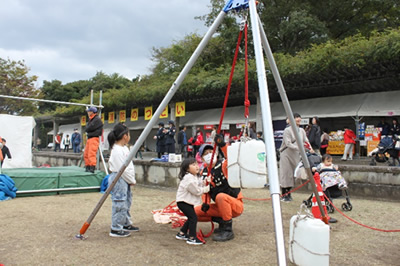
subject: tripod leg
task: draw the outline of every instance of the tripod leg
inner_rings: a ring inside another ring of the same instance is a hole
[[[282,218],[280,200],[280,187],[278,177],[278,173],[275,147],[273,130],[272,125],[272,118],[267,84],[266,79],[264,59],[262,50],[260,34],[260,30],[259,28],[261,24],[258,21],[258,13],[257,15],[255,0],[250,0],[249,2],[250,14],[253,38],[257,71],[261,108],[263,129],[264,133],[267,158],[267,165],[272,201],[274,220],[277,255],[278,265],[286,265],[285,243],[284,240]]]
[[[81,228],[79,234],[75,237],[82,239],[84,234],[88,228],[110,193],[130,162],[131,162],[134,156],[138,150],[149,134],[153,127],[156,123],[164,109],[168,104],[183,81],[185,77],[192,67],[215,32],[223,20],[226,15],[225,11],[221,11],[217,18],[207,32],[175,81],[160,104],[150,120],[142,132],[132,148],[126,160],[119,170],[116,176],[113,181],[109,185],[107,189],[86,221]]]

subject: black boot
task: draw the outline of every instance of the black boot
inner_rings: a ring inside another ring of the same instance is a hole
[[[218,224],[218,228],[214,229],[214,233],[217,234],[222,232],[223,230],[223,219],[220,217],[212,217],[212,222],[214,222]]]
[[[222,231],[219,233],[214,235],[213,238],[214,241],[219,241],[221,242],[228,241],[234,238],[234,234],[232,228],[232,219],[228,221],[223,221],[222,225],[223,225]]]
[[[89,172],[94,173],[95,171],[95,166],[90,166],[89,168]]]
[[[89,172],[89,167],[91,166],[85,166],[85,172]]]
[[[293,200],[291,196],[291,193],[287,193],[289,194],[287,195],[290,202],[291,201]],[[287,192],[286,193],[290,191],[291,191],[292,187],[288,187],[287,190]]]

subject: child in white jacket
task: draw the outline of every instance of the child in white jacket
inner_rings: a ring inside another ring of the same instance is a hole
[[[130,232],[139,231],[139,228],[132,225],[130,210],[132,199],[131,187],[136,184],[134,167],[132,162],[129,163],[122,175],[111,191],[112,197],[112,220],[110,236],[113,237],[126,237],[130,236]],[[126,160],[129,154],[129,150],[126,144],[128,144],[130,139],[129,130],[125,125],[120,123],[115,125],[113,129],[109,134],[107,138],[111,149],[111,154],[109,160],[109,168],[111,172],[108,183],[112,183],[118,172]]]
[[[199,245],[204,244],[196,236],[197,216],[194,210],[194,206],[202,204],[201,197],[203,193],[208,193],[210,189],[209,185],[205,186],[205,180],[203,181],[199,174],[199,166],[195,158],[189,158],[182,161],[179,177],[181,179],[177,193],[176,200],[178,208],[183,212],[188,219],[182,227],[180,231],[176,236],[177,239],[182,240],[186,240],[187,244],[195,245]]]

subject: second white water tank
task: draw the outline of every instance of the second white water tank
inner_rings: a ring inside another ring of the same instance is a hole
[[[267,181],[267,174],[265,152],[265,145],[263,141],[255,140],[253,139],[248,141],[236,142],[229,146],[228,147],[228,182],[231,187],[236,188],[240,187],[243,188],[263,188]]]

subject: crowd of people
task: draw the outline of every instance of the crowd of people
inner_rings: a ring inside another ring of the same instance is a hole
[[[158,123],[159,128],[154,138],[156,141],[156,150],[158,159],[165,154],[174,153],[181,154],[182,158],[195,157],[200,162],[199,156],[198,154],[201,146],[206,143],[214,145],[214,139],[217,133],[217,126],[213,126],[207,140],[203,132],[200,127],[197,127],[193,136],[188,137],[186,126],[181,126],[177,134],[177,142],[175,142],[174,135],[176,134],[176,130],[174,120],[169,120],[167,128],[163,122]],[[257,132],[256,129],[255,122],[250,122],[241,128],[240,134],[230,137],[229,141],[230,143],[239,141],[242,136],[263,141],[262,135],[261,131]],[[175,143],[177,144],[177,150],[175,150]]]

